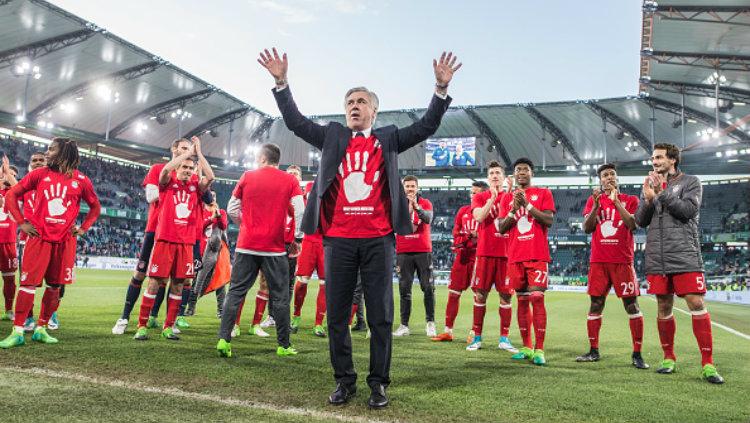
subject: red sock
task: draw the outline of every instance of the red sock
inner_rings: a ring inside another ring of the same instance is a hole
[[[642,314],[640,312],[630,316],[629,322],[633,347],[633,352],[641,352],[642,343],[643,337],[643,325],[644,323]]]
[[[14,326],[19,327],[23,327],[26,319],[34,305],[35,289],[34,287],[21,286],[18,291],[15,307]]]
[[[169,293],[167,301],[167,312],[163,327],[165,329],[174,325],[177,315],[179,311],[179,307],[182,300],[182,294],[175,294]]]
[[[483,329],[483,324],[486,312],[486,303],[478,303],[475,298],[473,309],[473,324],[472,329],[475,336],[481,336]]]
[[[294,288],[294,310],[293,314],[296,318],[301,315],[301,311],[307,292],[308,284],[299,280],[296,284]]]
[[[319,288],[316,300],[316,310],[315,325],[322,325],[323,320],[326,312],[326,302],[325,283],[322,281],[320,281]]]
[[[693,314],[692,319],[693,331],[700,349],[701,355],[701,362],[702,366],[709,364],[713,364],[712,353],[712,334],[710,314],[705,309],[699,314]]]
[[[141,300],[141,304],[139,312],[139,327],[145,327],[147,324],[151,310],[155,302],[156,293],[149,293],[147,290],[143,295]]]
[[[3,293],[5,301],[5,310],[9,311],[13,309],[13,301],[14,301],[16,285],[15,284],[15,274],[10,275],[3,275]]]
[[[449,290],[447,306],[446,307],[446,311],[445,326],[452,329],[454,325],[456,317],[458,312],[460,301],[461,292],[459,291]]]
[[[509,330],[511,325],[512,319],[512,306],[509,302],[509,304],[501,304],[499,307],[500,324],[501,328],[500,335],[502,337],[507,337],[509,334]]]
[[[588,336],[590,343],[590,347],[593,349],[599,349],[599,336],[600,330],[602,323],[602,315],[589,313],[587,319],[587,328]]]
[[[529,301],[529,295],[517,295],[517,317],[520,335],[524,346],[528,348],[532,348],[531,337],[531,313]]]
[[[42,299],[39,316],[37,322],[37,326],[46,326],[52,314],[57,310],[59,304],[60,286],[53,287],[49,286],[45,290]]]
[[[664,358],[666,359],[677,360],[674,351],[674,338],[676,327],[674,318],[671,314],[669,317],[664,319],[660,318],[657,319],[657,324],[661,345],[664,352]]]
[[[352,325],[354,317],[356,314],[358,310],[358,304],[354,303],[352,307],[351,314],[349,322],[349,325]]]
[[[243,309],[245,304],[245,300],[243,300],[240,304],[237,310],[235,324],[238,325],[240,324],[240,320]]]
[[[535,291],[530,294],[530,299],[533,310],[533,321],[535,337],[535,349],[542,350],[544,349],[544,342],[546,331],[547,318],[546,313],[546,309],[544,301],[544,293],[540,291]]]
[[[268,297],[262,293],[258,293],[256,296],[255,313],[254,313],[252,325],[258,325],[261,321],[268,301]]]

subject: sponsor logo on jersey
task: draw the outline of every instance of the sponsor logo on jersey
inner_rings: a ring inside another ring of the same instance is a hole
[[[191,192],[195,192],[196,190],[195,186],[192,186],[192,184],[189,188],[189,189]]]
[[[74,180],[74,181],[71,182],[71,186],[74,188],[78,188],[78,182]]]

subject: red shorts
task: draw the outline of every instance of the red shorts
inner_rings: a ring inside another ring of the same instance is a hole
[[[472,280],[472,289],[475,290],[489,291],[494,285],[498,292],[502,294],[513,294],[513,289],[506,275],[507,263],[507,257],[488,257],[478,256],[476,259]]]
[[[457,252],[451,268],[450,279],[448,289],[456,291],[464,291],[470,286],[473,274],[475,263],[475,250],[469,251],[462,249]]]
[[[593,296],[606,296],[609,292],[611,287],[614,287],[616,293],[619,298],[628,297],[635,297],[640,295],[640,291],[634,268],[632,264],[615,263],[590,263],[590,268],[588,276],[588,295]]]
[[[298,276],[311,277],[315,269],[320,280],[325,280],[324,259],[324,252],[322,242],[312,241],[305,237],[302,242],[302,248],[297,260],[297,268],[296,275]]]
[[[546,290],[548,283],[548,263],[539,261],[530,261],[526,262],[508,263],[508,276],[510,280],[510,285],[514,290],[523,292],[528,291],[530,287],[537,287]]]
[[[20,286],[40,287],[43,278],[48,285],[71,284],[75,281],[76,237],[70,236],[64,241],[57,243],[44,241],[39,237],[29,237],[25,247],[20,279]]]
[[[647,274],[646,278],[649,284],[648,293],[655,295],[666,295],[675,294],[681,297],[688,294],[705,294],[706,290],[705,277],[703,273],[699,272],[682,273],[665,275],[653,274]]]
[[[193,244],[172,243],[167,241],[157,240],[154,245],[149,263],[149,277],[183,279],[194,277]]]
[[[14,275],[18,268],[18,263],[17,248],[16,243],[0,243],[0,271],[3,276],[9,276]]]

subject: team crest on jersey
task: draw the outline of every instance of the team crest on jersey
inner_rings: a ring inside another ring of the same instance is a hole
[[[79,186],[77,181],[73,181],[72,180],[71,185],[74,188],[78,188],[78,186]]]
[[[176,184],[174,184],[173,187],[174,189],[178,189],[180,187]]]
[[[152,273],[156,273],[158,270],[158,266],[157,264],[153,264],[151,267],[151,271]]]
[[[196,189],[194,185],[193,187],[192,184],[189,188],[189,189],[191,192],[195,192]]]
[[[533,201],[537,201],[538,199],[538,195],[535,194],[531,196],[531,200]]]

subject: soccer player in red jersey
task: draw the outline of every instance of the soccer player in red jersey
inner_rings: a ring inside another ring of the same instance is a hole
[[[549,189],[532,186],[534,166],[529,158],[518,158],[513,165],[515,183],[518,188],[504,195],[501,204],[500,216],[505,216],[500,225],[500,232],[509,234],[508,250],[509,254],[508,276],[518,298],[517,315],[519,328],[524,345],[512,358],[518,360],[531,358],[534,364],[543,366],[546,362],[543,349],[547,320],[544,296],[548,283],[548,264],[551,260],[547,236],[548,228],[552,225],[555,211],[553,196]],[[533,352],[530,331],[533,320],[535,342]]]
[[[501,164],[496,161],[491,161],[487,166],[489,190],[479,193],[473,197],[471,206],[474,219],[479,223],[477,252],[471,284],[474,295],[473,322],[472,330],[475,336],[466,348],[469,351],[476,351],[482,347],[482,332],[488,294],[494,285],[500,296],[499,314],[501,326],[498,348],[513,352],[517,352],[508,338],[512,315],[511,299],[514,291],[506,274],[508,259],[507,245],[509,236],[499,231],[499,220],[501,216],[501,203],[503,196],[503,184],[507,183],[508,189],[512,188],[512,183],[509,178],[506,182],[505,173]]]
[[[6,207],[21,230],[29,235],[26,247],[26,254],[35,260],[25,260],[22,264],[20,283],[16,303],[13,332],[0,343],[0,348],[8,348],[25,344],[23,324],[34,302],[35,290],[45,280],[47,285],[42,300],[40,315],[31,340],[43,343],[58,343],[57,339],[48,335],[46,328],[49,319],[59,306],[60,286],[73,283],[75,279],[76,237],[85,233],[99,216],[101,207],[91,182],[88,178],[77,170],[80,161],[76,141],[66,138],[54,138],[47,149],[47,167],[36,169],[25,177],[6,194]],[[23,216],[17,201],[28,191],[36,191],[33,215]],[[85,201],[90,209],[81,226],[75,226],[81,200]]]
[[[142,284],[147,275],[149,262],[153,248],[159,215],[159,180],[161,172],[166,164],[158,163],[150,168],[142,183],[149,207],[143,241],[138,263],[134,272],[127,290],[122,314],[112,329],[112,333],[116,335],[122,335],[127,328],[130,315],[141,293]],[[172,160],[190,150],[192,142],[183,138],[174,140],[171,146]],[[156,316],[164,298],[164,289],[160,289],[155,300],[151,316]],[[156,327],[156,319],[149,319],[147,326]]]
[[[585,217],[583,228],[586,233],[592,234],[591,244],[590,265],[588,279],[588,292],[591,302],[587,320],[587,328],[590,344],[590,352],[576,358],[577,362],[592,362],[600,360],[599,345],[599,333],[602,323],[602,314],[609,291],[613,286],[617,295],[622,301],[629,318],[633,346],[632,363],[636,368],[645,369],[649,367],[644,361],[641,354],[643,334],[643,317],[637,301],[640,291],[633,264],[634,258],[634,246],[633,231],[637,228],[633,214],[638,206],[638,197],[621,193],[618,189],[617,172],[615,164],[604,164],[597,169],[600,185],[588,199],[583,213]]]
[[[411,295],[415,270],[424,296],[424,302],[426,321],[426,335],[431,338],[437,336],[434,321],[434,310],[435,306],[434,293],[434,283],[432,275],[432,253],[431,224],[433,216],[432,202],[418,194],[418,178],[413,175],[406,175],[402,181],[405,193],[408,201],[412,227],[412,233],[405,235],[396,234],[397,272],[399,279],[400,309],[401,325],[394,331],[393,336],[406,336],[410,335],[409,321],[411,310]]]
[[[656,295],[658,306],[658,332],[664,354],[664,358],[657,372],[661,374],[672,374],[675,370],[674,338],[676,327],[672,312],[675,295],[684,298],[692,316],[693,331],[700,349],[703,378],[711,383],[720,384],[724,382],[713,363],[713,343],[710,316],[703,303],[706,288],[699,234],[699,214],[702,197],[701,181],[695,176],[685,174],[679,170],[680,150],[672,144],[655,144],[652,156],[653,170],[644,182],[641,201],[635,214],[636,223],[648,231],[645,252],[645,262],[649,293]]]
[[[297,255],[300,247],[297,240],[301,240],[300,222],[304,209],[304,203],[299,181],[296,177],[278,169],[281,152],[276,144],[264,144],[256,157],[258,169],[243,174],[233,192],[227,210],[229,216],[240,225],[235,258],[221,322],[218,342],[216,348],[221,356],[231,357],[231,332],[236,322],[237,311],[261,270],[266,278],[270,293],[274,297],[273,312],[276,323],[278,347],[277,356],[297,355],[297,351],[291,346],[289,338],[290,329],[289,296],[289,263],[286,255]],[[285,245],[285,226],[289,205],[292,204],[296,224],[294,230],[294,241],[290,248]]]
[[[473,217],[471,203],[461,207],[455,216],[453,230],[453,242],[452,249],[455,255],[451,269],[448,298],[446,308],[445,331],[431,340],[440,342],[453,342],[453,327],[458,312],[461,293],[470,286],[475,261],[479,224]],[[484,181],[474,181],[470,193],[470,201],[480,192],[486,191],[489,187]]]
[[[309,280],[315,271],[319,280],[319,286],[316,301],[316,306],[315,323],[313,331],[314,335],[321,337],[325,337],[326,333],[322,324],[326,311],[324,253],[323,254],[322,236],[319,230],[316,230],[314,234],[303,236],[300,254],[298,260],[298,265],[296,274],[299,278],[294,289],[294,309],[291,324],[293,333],[297,330],[301,321],[301,312],[307,292]],[[313,186],[313,182],[307,182],[305,189],[305,204]]]
[[[139,317],[139,326],[134,337],[135,340],[147,340],[147,322],[159,288],[164,286],[170,281],[167,303],[167,313],[161,334],[163,338],[170,340],[179,340],[172,327],[175,322],[182,299],[182,291],[185,280],[194,277],[194,260],[193,253],[196,235],[195,230],[196,220],[202,221],[202,207],[200,198],[209,188],[214,178],[213,171],[202,153],[200,140],[194,136],[191,148],[166,164],[161,171],[159,178],[159,213],[155,236],[156,240],[150,258],[148,287],[142,298]],[[204,175],[199,181],[192,177],[200,167]]]
[[[4,200],[7,193],[17,182],[16,178],[18,171],[16,167],[10,165],[7,157],[3,155],[0,177],[0,217],[0,272],[2,272],[3,286],[3,292],[5,303],[4,313],[0,316],[0,320],[14,320],[13,313],[13,304],[16,288],[15,276],[18,266],[18,260],[16,244],[16,238],[17,226],[15,222],[8,213]]]
[[[22,209],[24,216],[30,216],[34,214],[34,206],[36,191],[27,191],[22,198]],[[28,168],[28,173],[38,168],[46,166],[47,161],[45,153],[41,152],[33,152],[30,157]],[[28,236],[25,232],[21,231],[18,235],[18,241],[19,249],[18,253],[19,265],[23,260],[23,254]],[[35,329],[36,323],[33,317],[33,307],[29,310],[29,314],[24,323],[24,332],[31,332]],[[56,319],[56,311],[51,317],[48,326],[51,326]]]

